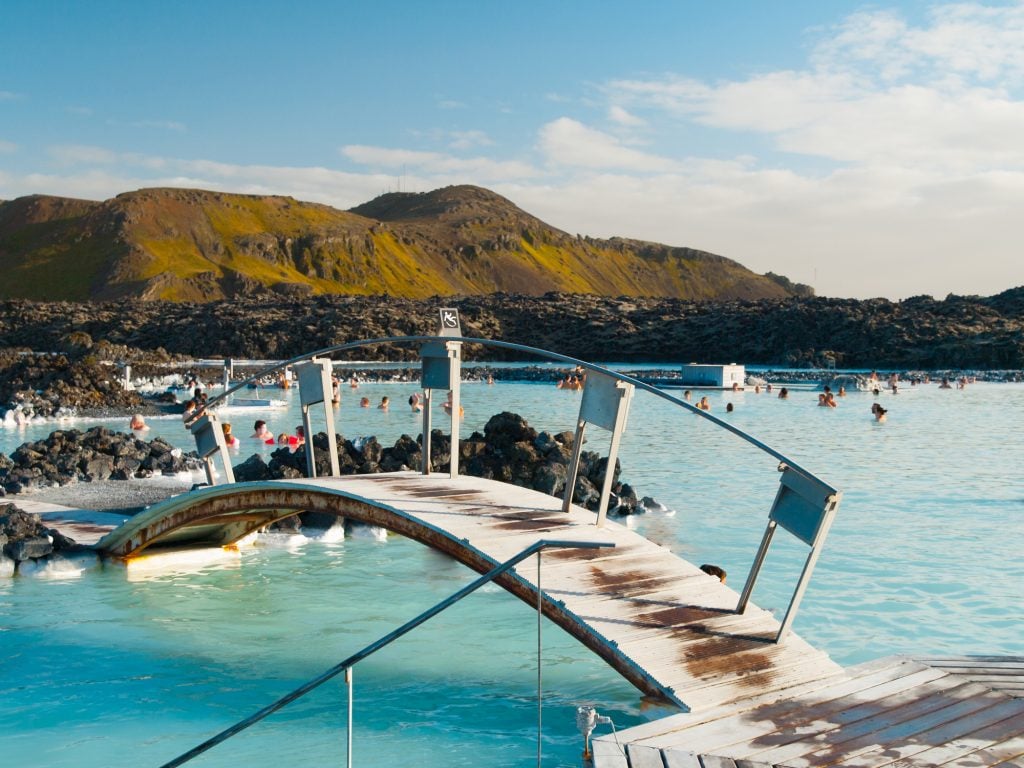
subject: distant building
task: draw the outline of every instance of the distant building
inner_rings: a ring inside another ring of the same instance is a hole
[[[702,387],[712,387],[730,389],[735,385],[743,388],[745,381],[745,369],[743,365],[737,364],[716,365],[692,363],[681,368],[681,384],[685,386]]]

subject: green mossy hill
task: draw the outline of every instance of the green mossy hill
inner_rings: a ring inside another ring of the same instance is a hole
[[[293,298],[318,294],[387,295],[416,299],[440,295],[479,295],[502,291],[536,295],[551,291],[619,296],[652,296],[687,299],[772,299],[811,295],[813,290],[773,274],[758,275],[729,259],[700,251],[624,239],[601,240],[566,234],[524,212],[502,196],[478,187],[456,186],[421,194],[391,193],[348,211],[278,196],[255,196],[183,189],[143,189],[100,202],[33,196],[0,203],[0,298],[93,301],[130,298],[198,302],[270,294]]]

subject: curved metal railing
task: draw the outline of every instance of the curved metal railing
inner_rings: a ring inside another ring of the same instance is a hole
[[[251,383],[292,365],[319,357],[328,357],[334,354],[364,347],[383,344],[410,344],[442,341],[469,343],[521,352],[580,367],[612,377],[678,406],[708,420],[771,456],[788,467],[830,488],[835,488],[784,454],[735,426],[655,386],[630,376],[581,359],[518,343],[461,336],[416,335],[412,336],[386,337],[357,341],[320,349],[310,353],[303,354],[267,367],[208,401],[206,408],[211,408]]]

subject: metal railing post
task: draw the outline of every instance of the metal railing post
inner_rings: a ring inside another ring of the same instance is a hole
[[[352,768],[353,762],[353,668],[350,667],[345,670],[345,680],[347,687],[348,710],[347,715],[348,724],[347,731],[346,764],[348,768]]]
[[[541,577],[541,565],[542,551],[538,549],[537,556],[537,768],[541,768],[542,754],[542,600]]]

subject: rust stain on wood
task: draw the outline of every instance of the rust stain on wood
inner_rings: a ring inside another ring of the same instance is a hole
[[[645,610],[636,612],[636,618],[652,627],[673,627],[679,625],[686,625],[727,614],[729,611],[690,605],[677,605],[657,610]]]
[[[723,637],[708,637],[696,647],[688,647],[680,656],[680,661],[693,678],[704,678],[728,674],[736,675],[735,683],[742,687],[756,688],[761,683],[755,678],[746,676],[752,673],[764,672],[772,667],[771,657],[765,649],[765,643],[751,638]],[[741,653],[758,649],[761,653]]]

